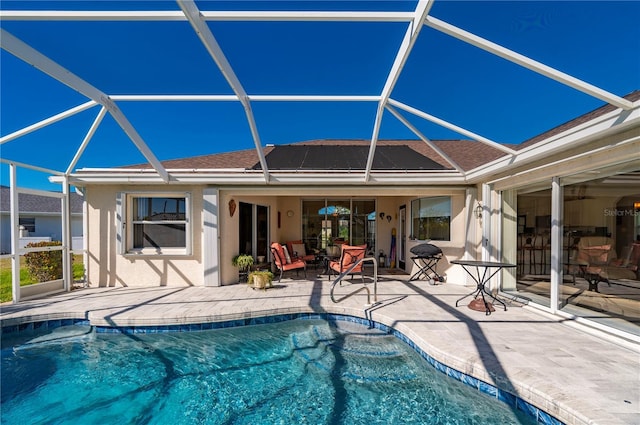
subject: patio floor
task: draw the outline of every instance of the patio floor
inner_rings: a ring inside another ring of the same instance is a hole
[[[95,326],[135,326],[201,323],[278,314],[309,312],[343,314],[372,319],[401,331],[438,361],[511,392],[569,424],[596,424],[611,425],[640,423],[640,348],[637,344],[600,334],[570,320],[564,320],[519,304],[509,303],[507,312],[498,307],[490,316],[467,308],[469,297],[458,308],[455,301],[474,289],[449,283],[433,286],[424,281],[409,282],[406,275],[383,275],[378,284],[378,303],[366,309],[366,293],[360,293],[335,305],[329,297],[330,282],[322,279],[296,281],[285,278],[266,291],[254,290],[244,284],[216,287],[89,288],[13,305],[4,303],[0,315],[2,326],[35,321],[65,318],[87,318]],[[346,284],[336,290],[336,299],[355,288],[360,279],[356,278],[353,286]]]

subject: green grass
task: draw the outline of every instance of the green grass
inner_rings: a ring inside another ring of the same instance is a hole
[[[2,259],[0,262],[0,302],[7,302],[12,300],[12,280],[11,259]],[[73,263],[72,267],[74,280],[82,279],[84,274],[84,267],[82,255],[74,255]],[[21,267],[20,274],[20,285],[23,286],[30,285],[35,283],[25,267]]]

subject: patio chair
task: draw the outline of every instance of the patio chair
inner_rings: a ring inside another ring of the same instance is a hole
[[[316,260],[316,255],[312,253],[308,253],[305,244],[301,239],[296,241],[287,241],[286,244],[289,253],[293,258],[297,258],[302,260],[306,262],[312,262]]]
[[[299,269],[303,269],[305,274],[305,280],[306,278],[306,263],[303,259],[287,257],[285,253],[285,248],[280,243],[275,242],[271,244],[270,248],[276,268],[280,271],[280,275],[278,281],[280,281],[282,277],[284,272],[290,270],[296,270],[296,274],[298,275]]]
[[[586,270],[595,278],[606,282],[611,285],[610,280],[627,279],[636,280],[636,267],[623,259],[619,259],[614,248],[615,244],[614,240],[608,237],[594,236],[589,236],[580,238],[578,245],[577,260],[587,264]]]
[[[338,276],[339,275],[345,272],[354,264],[365,257],[366,249],[366,245],[352,246],[345,244],[341,245],[341,255],[338,261],[330,261],[328,269],[329,273],[329,281],[331,278],[334,271]],[[355,273],[360,273],[363,282],[364,284],[363,263],[359,263],[351,272],[352,278]]]

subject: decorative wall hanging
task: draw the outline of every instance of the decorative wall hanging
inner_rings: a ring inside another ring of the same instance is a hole
[[[387,215],[386,218],[388,222],[390,222],[392,218],[390,215]]]
[[[384,219],[385,215],[385,213],[383,212],[381,212],[379,213],[380,219]]]
[[[231,217],[233,217],[236,210],[236,203],[234,199],[231,199],[229,202],[228,207],[229,205],[229,212]]]

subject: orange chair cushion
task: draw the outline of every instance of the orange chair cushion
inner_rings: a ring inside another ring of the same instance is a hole
[[[305,261],[311,261],[315,260],[315,254],[307,254],[305,246],[303,240],[297,240],[295,241],[290,241],[286,242],[287,247],[289,252],[292,257],[299,258]],[[295,252],[298,255],[294,255]]]
[[[584,261],[590,263],[607,263],[611,249],[611,245],[603,245],[601,246],[593,246],[582,248],[579,252],[578,257],[578,261]]]
[[[341,247],[342,251],[340,259],[337,261],[331,261],[329,264],[330,268],[338,273],[341,273],[345,271],[354,263],[360,259],[364,258],[366,250],[366,245],[354,246],[343,244]],[[363,264],[361,263],[351,271],[355,273],[362,271]]]
[[[271,248],[277,251],[277,255],[274,256],[274,261],[278,269],[281,269],[285,271],[300,268],[306,268],[306,264],[303,260],[299,259],[292,259],[290,263],[282,263],[281,259],[284,260],[285,258],[285,253],[284,248],[281,244],[277,243],[272,243]]]

